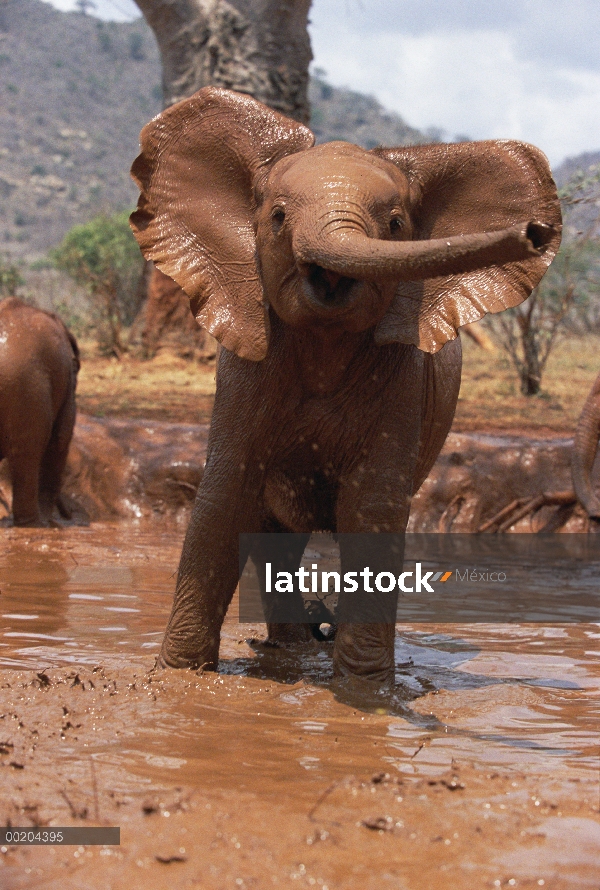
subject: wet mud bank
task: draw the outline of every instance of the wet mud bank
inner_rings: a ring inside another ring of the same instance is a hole
[[[94,418],[79,415],[70,451],[64,490],[76,506],[75,521],[145,518],[152,516],[178,517],[183,523],[187,520],[204,467],[209,425],[189,425],[150,421]],[[413,501],[409,530],[421,532],[472,532],[516,498],[536,497],[543,492],[572,489],[570,466],[572,439],[562,438],[533,440],[523,437],[504,437],[466,433],[451,433],[430,475]],[[534,523],[529,516],[515,530],[535,531],[546,521],[552,510],[549,506],[538,511]],[[10,500],[6,466],[0,465],[0,494],[5,502],[0,508],[6,514]],[[583,531],[583,512],[576,510],[562,530]]]
[[[567,493],[572,491],[571,466],[572,438],[549,438],[533,439],[525,437],[451,432],[432,471],[413,500],[408,530],[416,532],[476,532],[489,520],[509,505],[517,501],[526,502],[547,493]],[[511,526],[511,530],[524,533],[538,531],[545,527],[549,531],[580,532],[587,531],[587,521],[583,510],[578,504],[567,505],[568,515],[562,516],[553,530],[551,520],[557,515],[560,505],[549,504],[529,513]],[[593,479],[597,487],[600,480],[600,461],[597,462]]]
[[[62,489],[74,507],[74,523],[115,519],[139,519],[143,517],[167,515],[175,518],[183,511],[182,520],[187,519],[203,472],[208,434],[208,425],[190,425],[140,420],[104,419],[78,415]],[[10,487],[6,462],[0,464],[0,509],[6,513],[10,499]]]
[[[493,709],[489,689],[426,695],[404,716],[369,712],[342,704],[313,680],[284,683],[240,675],[200,676],[168,672],[157,677],[127,665],[90,668],[11,673],[0,688],[4,728],[2,761],[3,825],[120,825],[120,847],[4,847],[0,853],[0,882],[6,890],[25,888],[132,888],[218,890],[226,888],[317,887],[327,890],[410,890],[494,888],[596,888],[600,831],[597,802],[597,773],[559,751],[543,723],[542,692],[503,686],[495,690]],[[530,719],[529,737],[516,729],[519,720]],[[438,729],[426,727],[433,711],[441,722]],[[444,720],[455,728],[444,733]]]

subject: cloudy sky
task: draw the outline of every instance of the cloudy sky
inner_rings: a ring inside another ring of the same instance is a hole
[[[409,124],[423,129],[439,128],[447,139],[463,134],[476,139],[506,137],[522,139],[542,147],[554,166],[566,157],[600,149],[600,0],[496,0],[492,4],[479,0],[312,0],[311,35],[315,68],[323,68],[330,83],[375,95],[384,106],[400,113]],[[95,0],[98,16],[118,20],[131,19],[139,13],[132,0]],[[73,9],[74,0],[49,0],[60,9]]]

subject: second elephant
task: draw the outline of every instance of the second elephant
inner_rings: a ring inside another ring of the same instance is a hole
[[[14,524],[18,526],[48,525],[51,520],[55,506],[64,518],[69,518],[70,511],[60,493],[61,482],[75,421],[75,394],[77,374],[80,366],[79,351],[76,340],[57,316],[30,306],[11,296],[0,303],[0,459],[5,458],[9,465],[12,484]]]
[[[592,387],[582,410],[575,433],[572,458],[572,475],[574,488],[578,499],[590,517],[595,520],[600,520],[600,498],[592,485],[592,472],[597,454],[600,437],[600,374]]]

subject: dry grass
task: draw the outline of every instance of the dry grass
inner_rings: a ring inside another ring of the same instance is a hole
[[[571,435],[586,397],[600,369],[600,337],[589,335],[582,338],[568,338],[558,343],[549,358],[542,381],[542,391],[538,396],[527,397],[520,394],[517,375],[505,354],[500,349],[490,353],[480,349],[467,338],[463,338],[464,363],[462,383],[454,425],[456,431],[490,430],[508,433],[521,433],[529,435]]]
[[[78,380],[77,399],[79,412],[99,416],[116,416],[153,419],[194,424],[209,422],[213,404],[215,385],[215,363],[203,364],[183,359],[165,351],[150,361],[143,361],[127,356],[120,360],[97,357],[89,344],[84,344],[82,364]]]
[[[586,396],[600,368],[600,337],[589,337],[566,340],[557,345],[549,360],[543,381],[543,392],[537,397],[520,396],[516,374],[501,351],[485,352],[468,340],[464,341],[463,380],[454,427],[455,431],[493,431],[537,436],[571,435]],[[142,361],[126,356],[121,362],[96,356],[91,344],[84,344],[82,365],[78,387],[78,404],[80,412],[100,416],[111,415],[165,420],[173,422],[201,423],[210,420],[215,384],[215,366],[186,360],[165,352],[150,361]]]

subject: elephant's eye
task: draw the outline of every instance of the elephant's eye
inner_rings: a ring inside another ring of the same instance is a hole
[[[394,215],[390,221],[390,231],[392,235],[396,234],[401,231],[404,226],[404,221],[402,217],[398,215]]]
[[[274,229],[277,231],[281,228],[285,220],[285,211],[282,207],[278,206],[274,207],[271,213],[271,217]]]

